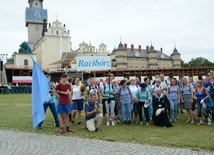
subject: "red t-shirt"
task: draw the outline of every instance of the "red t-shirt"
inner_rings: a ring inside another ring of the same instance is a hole
[[[69,95],[66,95],[59,93],[59,104],[70,104],[71,103]],[[58,84],[55,89],[57,90],[55,91],[61,91],[66,92],[67,90],[71,91],[71,85],[69,84]]]

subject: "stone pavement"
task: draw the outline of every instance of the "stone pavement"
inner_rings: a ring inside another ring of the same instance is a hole
[[[181,148],[177,148],[163,147],[147,145],[129,143],[113,142],[104,141],[100,140],[86,139],[69,136],[62,136],[48,135],[32,133],[28,133],[13,131],[0,130],[0,155],[11,155],[9,154],[20,155],[34,154],[39,155],[76,155],[96,155],[94,154],[103,155],[133,155],[131,154],[138,155],[180,155],[207,155],[214,154],[214,152],[204,151],[194,151],[189,149]]]

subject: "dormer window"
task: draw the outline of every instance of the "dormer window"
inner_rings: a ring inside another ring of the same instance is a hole
[[[140,57],[139,52],[137,52],[133,55],[135,55],[135,57],[139,57],[139,55]],[[137,59],[136,58],[136,60],[137,60]]]
[[[28,66],[28,60],[26,58],[24,61],[24,65],[27,66]]]

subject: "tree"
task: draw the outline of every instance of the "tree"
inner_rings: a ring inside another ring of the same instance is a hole
[[[214,63],[210,62],[209,60],[202,57],[198,57],[196,58],[192,58],[190,62],[189,60],[189,63],[188,63],[190,67],[203,67],[204,66],[209,67],[214,66]]]
[[[188,67],[189,65],[189,63],[185,63],[182,59],[181,62],[181,67]]]

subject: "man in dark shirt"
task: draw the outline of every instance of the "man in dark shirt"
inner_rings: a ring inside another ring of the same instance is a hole
[[[101,127],[102,123],[103,115],[100,113],[99,104],[96,103],[96,94],[90,94],[90,100],[89,102],[85,104],[85,113],[86,127],[90,132],[99,131],[97,132],[101,131]],[[96,125],[96,129],[95,127],[95,123],[97,123]]]

